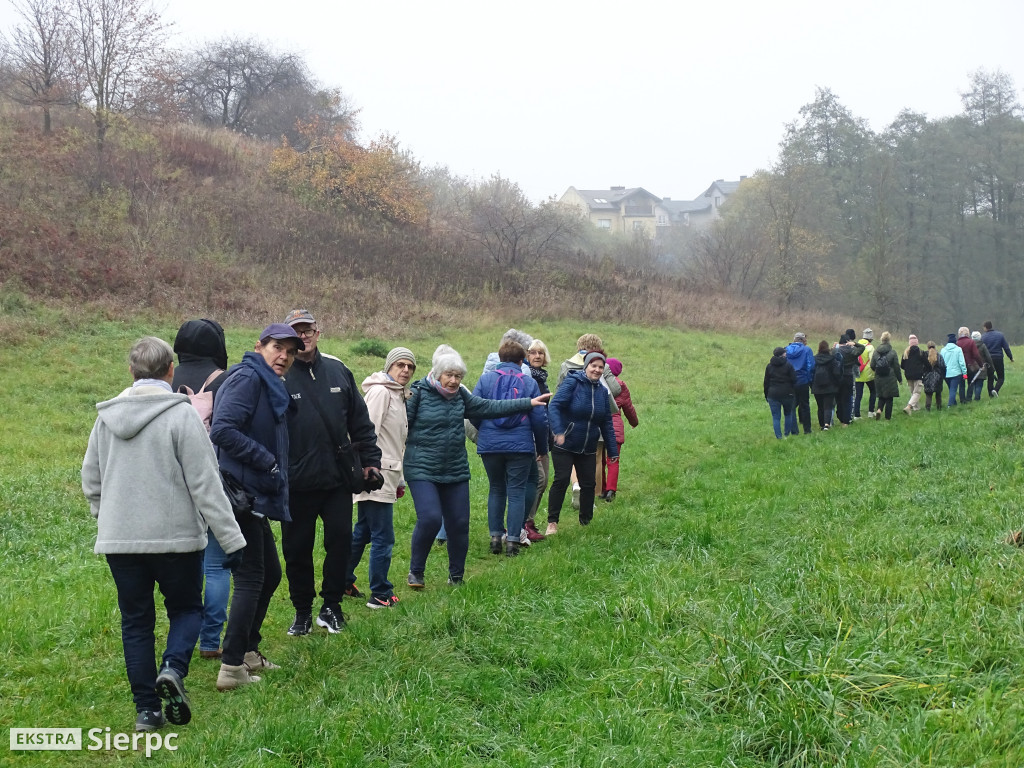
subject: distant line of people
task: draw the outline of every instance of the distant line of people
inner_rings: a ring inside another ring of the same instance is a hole
[[[413,382],[417,358],[401,346],[389,350],[382,369],[364,379],[361,398],[351,372],[341,361],[318,350],[321,329],[310,311],[296,308],[280,323],[269,324],[240,362],[229,369],[223,328],[212,320],[191,320],[180,327],[173,347],[152,336],[135,342],[128,358],[134,386],[100,404],[83,465],[81,483],[99,527],[95,551],[106,555],[118,594],[126,668],[137,712],[136,731],[190,722],[191,704],[184,683],[197,641],[201,658],[221,660],[216,689],[226,691],[259,681],[262,673],[279,668],[260,651],[263,625],[272,596],[285,575],[296,616],[287,634],[302,637],[318,626],[333,634],[344,630],[343,597],[361,600],[371,609],[390,608],[399,603],[389,576],[394,544],[394,504],[409,490],[416,514],[407,584],[416,591],[425,587],[427,558],[443,524],[446,529],[449,585],[463,582],[469,542],[469,467],[465,440],[471,423],[489,482],[488,519],[491,552],[515,558],[522,548],[557,532],[566,493],[576,483],[580,525],[591,523],[596,497],[612,502],[618,490],[618,459],[624,439],[623,417],[635,428],[638,418],[618,360],[606,357],[601,339],[589,333],[577,340],[577,353],[563,363],[553,397],[547,384],[548,349],[543,342],[510,328],[472,392],[462,384],[467,368],[456,350],[441,344],[426,376]],[[156,658],[154,588],[162,592],[171,629],[158,668]],[[325,554],[316,615],[313,552],[318,518],[322,523]],[[552,471],[545,534],[533,523]],[[358,589],[355,570],[369,545],[367,596]],[[285,565],[283,574],[270,521],[280,521]]]
[[[947,343],[941,348],[931,340],[922,351],[917,335],[911,334],[901,355],[894,351],[889,331],[881,333],[876,346],[872,329],[866,328],[858,341],[853,329],[847,329],[833,346],[821,339],[814,354],[807,345],[806,335],[799,331],[788,346],[775,348],[764,372],[763,392],[770,409],[775,436],[779,439],[794,435],[811,433],[810,394],[815,398],[819,431],[829,431],[837,422],[844,427],[861,418],[865,389],[868,395],[866,412],[867,418],[890,420],[895,400],[900,397],[899,386],[905,382],[911,394],[903,412],[908,415],[920,410],[923,398],[925,411],[942,408],[943,385],[949,393],[946,408],[981,399],[983,389],[992,398],[997,398],[1005,380],[1004,357],[1013,362],[1012,352],[1003,334],[986,320],[983,333],[961,326],[957,332],[948,334]]]

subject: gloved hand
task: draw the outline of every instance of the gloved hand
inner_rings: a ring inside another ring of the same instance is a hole
[[[364,492],[371,492],[379,490],[384,486],[384,478],[380,470],[374,467],[366,468],[364,483]]]
[[[223,563],[223,568],[226,570],[233,570],[241,565],[243,558],[244,547],[239,549],[225,555]]]
[[[406,490],[406,485],[399,485],[396,490],[396,498],[400,498],[404,497]]]

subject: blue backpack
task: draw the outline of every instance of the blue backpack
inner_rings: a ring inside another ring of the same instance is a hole
[[[489,394],[489,400],[513,400],[525,397],[524,374],[520,372],[511,373],[500,369],[494,369],[497,376]],[[528,421],[529,413],[516,413],[491,419],[492,423],[496,426],[503,429],[511,429]]]

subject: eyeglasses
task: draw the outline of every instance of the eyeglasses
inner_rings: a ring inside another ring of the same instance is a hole
[[[415,364],[408,363],[402,362],[397,362],[393,364],[393,367],[397,367],[401,369],[415,370],[416,368]]]
[[[317,328],[310,328],[305,330],[297,331],[297,334],[302,338],[312,338],[318,334],[319,332]]]

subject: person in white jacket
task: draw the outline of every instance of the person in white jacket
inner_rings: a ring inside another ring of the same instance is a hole
[[[199,635],[202,619],[203,561],[209,527],[226,553],[225,568],[238,564],[245,542],[222,486],[215,452],[199,415],[186,395],[172,392],[173,352],[169,344],[155,337],[145,337],[132,345],[128,364],[135,383],[115,398],[97,404],[98,415],[90,435],[81,473],[82,488],[99,526],[94,552],[105,555],[117,590],[125,665],[137,712],[136,731],[153,731],[168,722],[178,725],[191,721],[191,705],[183,684]],[[155,657],[155,585],[160,587],[169,624],[166,645],[158,674]]]
[[[357,519],[353,532],[346,593],[351,593],[356,580],[355,571],[368,544],[370,548],[368,576],[370,595],[366,605],[372,609],[393,607],[398,601],[389,574],[395,538],[393,522],[394,503],[405,494],[405,482],[402,467],[408,429],[405,401],[409,394],[409,386],[416,368],[415,356],[406,347],[396,347],[387,354],[384,370],[369,375],[362,384],[366,406],[377,435],[377,444],[382,454],[381,463],[384,485],[380,490],[353,495],[353,499],[357,504]]]

